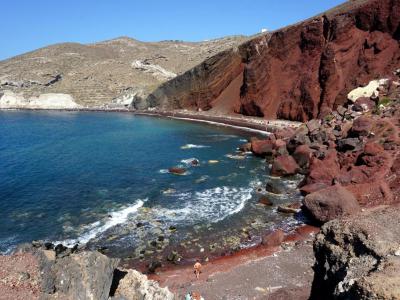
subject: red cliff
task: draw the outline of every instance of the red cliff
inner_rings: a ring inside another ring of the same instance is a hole
[[[225,51],[205,61],[191,70],[164,84],[150,95],[148,99],[150,106],[159,106],[165,108],[180,108],[210,110],[220,113],[237,113],[268,118],[279,118],[303,121],[326,115],[337,106],[345,102],[347,93],[356,87],[367,83],[372,79],[384,77],[400,66],[400,50],[399,46],[400,30],[400,0],[358,0],[348,2],[323,14],[294,25],[254,38],[234,49]]]

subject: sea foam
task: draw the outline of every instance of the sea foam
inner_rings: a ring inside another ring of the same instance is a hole
[[[81,244],[85,244],[110,228],[120,224],[125,223],[129,219],[130,215],[135,214],[144,204],[144,202],[148,200],[147,199],[139,200],[135,203],[129,206],[125,206],[125,207],[117,211],[112,212],[108,215],[110,216],[105,222],[99,221],[93,222],[95,223],[90,224],[85,227],[86,232],[76,239],[69,239],[67,240],[54,242],[55,244],[60,243],[66,246],[70,247],[78,243]]]

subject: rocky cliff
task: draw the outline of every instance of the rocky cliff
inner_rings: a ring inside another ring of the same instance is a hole
[[[316,257],[315,272],[311,299],[400,299],[400,234],[398,236],[400,212],[398,206],[370,210],[355,217],[332,221],[323,226],[314,243],[314,250]]]
[[[0,256],[0,288],[1,292],[0,299],[9,299],[18,300],[33,299],[54,300],[58,299],[73,300],[105,300],[109,299],[128,300],[174,300],[175,296],[166,288],[160,288],[157,282],[148,280],[146,276],[134,270],[123,270],[117,268],[120,259],[110,258],[96,251],[81,251],[76,248],[67,248],[61,245],[54,245],[50,243],[32,242],[32,244],[21,245],[18,251],[9,256]]]
[[[248,115],[304,121],[325,115],[344,102],[349,91],[376,78],[382,78],[398,66],[400,57],[399,41],[400,35],[400,0],[357,0],[348,2],[332,10],[300,23],[254,38],[235,48],[220,53],[181,75],[165,83],[153,92],[148,98],[149,105],[168,109],[175,108],[184,108],[196,110],[212,110],[222,113],[234,112]]]
[[[206,59],[224,50],[237,45],[247,39],[241,36],[237,36],[195,43],[178,41],[144,42],[124,37],[88,45],[73,43],[57,44],[15,57],[0,62],[0,108],[65,108],[69,109],[84,108],[119,108],[132,105],[134,107],[153,90],[161,84],[179,75],[192,68]],[[71,99],[65,104],[65,98]]]

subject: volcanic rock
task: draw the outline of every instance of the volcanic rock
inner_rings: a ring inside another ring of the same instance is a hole
[[[323,223],[338,218],[354,214],[360,211],[360,207],[358,203],[353,194],[341,186],[337,185],[330,187],[317,191],[306,196],[304,200],[304,205],[306,209],[310,212],[313,218],[318,221]]]
[[[177,175],[184,175],[186,173],[186,169],[185,168],[173,167],[168,169],[169,173]]]
[[[396,233],[400,232],[400,206],[374,209],[345,219],[331,221],[323,226],[314,243],[314,251],[316,259],[313,287],[310,299],[355,299],[386,300],[400,299],[400,257],[395,255],[400,251],[400,235]]]
[[[152,280],[148,280],[146,276],[134,270],[118,270],[122,274],[117,287],[113,294],[113,299],[146,300],[172,300],[176,299],[174,295],[166,288],[161,288],[158,283]]]
[[[271,175],[276,176],[288,176],[295,175],[300,169],[298,165],[293,157],[289,155],[283,155],[275,158],[272,164]]]
[[[268,156],[273,154],[274,142],[270,140],[253,140],[251,143],[251,149],[254,155],[261,157],[263,157]]]
[[[347,2],[329,11],[289,27],[260,35],[244,43],[236,49],[228,50],[208,59],[191,70],[171,80],[155,90],[148,98],[148,102],[163,108],[183,108],[195,110],[199,109],[230,113],[235,112],[245,115],[305,121],[330,114],[334,108],[345,103],[347,96],[353,89],[367,85],[371,81],[385,74],[391,74],[400,57],[400,50],[398,46],[398,31],[400,19],[400,3],[390,0],[357,0]],[[359,96],[349,98],[356,100]]]

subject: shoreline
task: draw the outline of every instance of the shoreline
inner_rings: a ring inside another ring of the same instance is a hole
[[[249,131],[264,135],[268,135],[278,129],[289,127],[295,128],[302,123],[279,120],[267,120],[262,118],[230,115],[223,116],[204,112],[174,111],[134,111],[126,109],[20,109],[2,109],[1,111],[29,111],[84,112],[106,112],[129,113],[140,116],[158,117],[193,122],[197,122],[209,124],[215,126],[225,126],[248,132]],[[271,256],[280,251],[282,244],[290,242],[305,241],[310,239],[310,233],[315,233],[320,229],[308,225],[302,224],[297,227],[291,232],[285,235],[283,242],[275,246],[267,246],[259,244],[233,252],[212,257],[204,264],[208,269],[204,275],[210,276],[217,273],[226,272],[237,266],[256,261]],[[192,275],[192,264],[190,259],[179,265],[168,264],[157,270],[157,274],[149,274],[149,278],[157,281],[164,286],[168,286],[173,290],[178,283]],[[146,271],[146,265],[132,265],[128,268],[134,268],[142,272]],[[301,233],[302,230],[307,231],[307,234]]]
[[[276,257],[276,255],[283,251],[292,251],[297,244],[311,241],[315,234],[319,232],[319,227],[304,224],[298,227],[290,233],[286,234],[282,242],[271,245],[266,245],[260,244],[256,246],[240,250],[232,254],[215,258],[203,263],[202,273],[199,280],[195,280],[193,272],[193,266],[187,264],[181,265],[162,267],[154,274],[147,274],[148,278],[156,281],[163,287],[168,287],[172,292],[176,293],[183,288],[194,285],[203,285],[208,283],[210,278],[216,275],[232,272],[235,268],[247,265],[251,263],[256,263],[264,259]]]
[[[269,120],[259,117],[246,116],[237,114],[227,115],[222,116],[222,115],[206,112],[199,112],[183,110],[156,110],[152,111],[144,110],[137,110],[123,109],[119,108],[115,109],[88,108],[68,109],[22,108],[2,108],[0,111],[22,111],[71,112],[93,112],[116,113],[129,113],[140,116],[158,117],[195,122],[205,123],[216,126],[224,126],[246,131],[252,131],[262,135],[266,135],[278,129],[289,127],[296,128],[302,124],[301,122],[297,122],[284,120]]]

